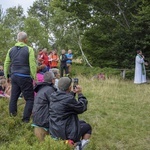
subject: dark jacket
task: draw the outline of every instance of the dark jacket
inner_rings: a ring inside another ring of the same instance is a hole
[[[78,116],[78,114],[80,114],[87,110],[87,101],[85,97],[81,94],[78,95],[78,102],[75,98],[71,93],[67,93],[63,91],[58,91],[53,93],[52,92],[50,106],[49,126],[50,134],[55,138],[59,138],[65,140],[69,139],[75,141],[73,142],[79,141],[80,137],[80,126]]]
[[[60,57],[60,66],[65,67],[63,66],[67,66],[66,62],[68,59],[66,55],[64,54],[63,53]]]
[[[37,93],[34,100],[33,113],[32,111],[33,115],[33,124],[40,126],[40,127],[49,128],[49,104],[51,95],[55,90],[56,92],[56,88],[54,88],[52,83],[44,82],[40,82],[42,83],[37,83],[37,85],[35,87],[34,91]]]
[[[23,42],[17,42],[15,45],[15,47],[22,48],[17,50],[11,50],[14,48],[12,48],[8,50],[4,64],[4,72],[5,78],[9,78],[9,75],[12,73],[23,74],[31,76],[34,79],[36,79],[37,67],[36,63],[34,50],[30,47],[28,46]],[[29,64],[30,69],[28,67]],[[26,57],[29,56],[29,58]],[[30,70],[30,72],[28,71]],[[27,49],[24,49],[25,48]],[[15,59],[17,60],[14,60]],[[21,66],[22,65],[24,66]]]
[[[29,50],[27,46],[21,47],[14,46],[10,51],[9,56],[10,54],[11,64],[11,71],[12,75],[14,73],[19,73],[23,74],[30,75],[30,71],[29,60]]]

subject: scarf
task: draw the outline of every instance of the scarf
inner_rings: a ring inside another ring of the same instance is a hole
[[[142,70],[142,74],[145,75],[145,67],[144,63],[145,62],[141,63]],[[142,58],[142,56],[138,54],[138,56],[141,60]]]

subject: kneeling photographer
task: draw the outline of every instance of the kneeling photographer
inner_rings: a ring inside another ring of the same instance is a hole
[[[82,89],[81,86],[77,85],[77,79],[75,80],[75,84],[73,90],[73,92],[71,92],[72,86],[71,87],[72,81],[72,79],[68,77],[63,77],[59,79],[58,86],[59,90],[53,93],[52,92],[49,110],[50,111],[49,122],[49,126],[50,134],[51,134],[53,138],[57,138],[59,139],[72,141],[72,145],[75,147],[76,143],[80,143],[79,145],[77,144],[76,149],[80,145],[81,149],[89,142],[89,139],[91,135],[92,130],[90,125],[85,122],[78,119],[78,114],[80,114],[87,110],[87,104],[88,102],[86,98],[82,93]],[[75,95],[73,94],[77,94],[78,98],[78,100],[75,99]]]

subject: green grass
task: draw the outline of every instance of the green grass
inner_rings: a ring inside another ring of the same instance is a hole
[[[131,81],[124,81],[120,79],[114,78],[110,78],[103,81],[93,80],[92,81],[90,77],[86,78],[82,76],[79,76],[79,82],[82,86],[83,92],[88,100],[88,110],[82,114],[78,116],[82,119],[90,123],[93,129],[91,140],[86,150],[150,150],[150,102],[149,98],[150,92],[150,84],[136,85]],[[43,144],[38,142],[33,133],[33,129],[30,124],[25,124],[21,123],[22,111],[24,104],[18,106],[19,112],[18,116],[15,118],[10,118],[8,115],[8,100],[4,99],[0,99],[0,150],[8,150],[6,149],[14,150],[68,150],[69,148],[61,141],[55,141],[48,136]],[[23,101],[19,99],[19,103],[23,103]]]

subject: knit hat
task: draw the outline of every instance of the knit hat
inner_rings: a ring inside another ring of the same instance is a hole
[[[68,90],[68,89],[70,86],[72,82],[72,79],[68,77],[61,77],[58,82],[58,86],[59,90],[65,91]]]
[[[55,79],[54,73],[51,71],[48,72],[48,71],[44,73],[44,81],[47,82],[52,82],[53,79]]]

